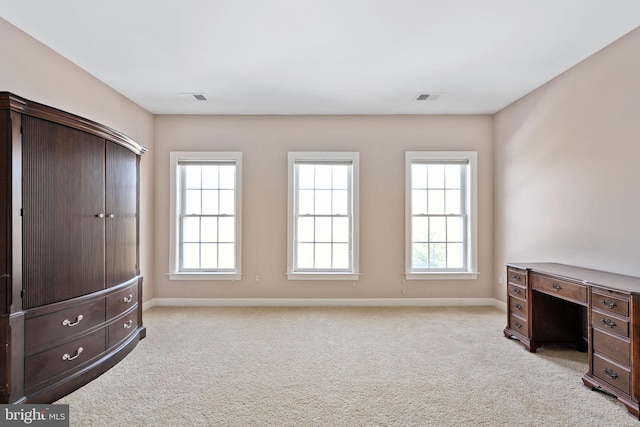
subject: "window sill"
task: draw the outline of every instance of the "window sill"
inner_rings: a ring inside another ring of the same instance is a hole
[[[351,281],[358,280],[360,275],[359,273],[330,273],[326,272],[318,273],[310,272],[312,273],[301,273],[298,272],[294,273],[286,273],[287,279],[290,280],[315,280],[319,281],[326,280],[340,280]]]
[[[201,272],[181,272],[179,273],[168,273],[170,280],[190,281],[193,280],[206,280],[210,281],[214,280],[219,281],[239,281],[242,277],[242,273],[223,273]]]
[[[413,272],[411,273],[405,273],[405,279],[408,280],[476,280],[479,274],[478,272]]]

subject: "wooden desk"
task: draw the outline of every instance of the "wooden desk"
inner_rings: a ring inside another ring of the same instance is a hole
[[[507,263],[507,297],[508,311],[507,326],[504,330],[505,337],[518,339],[530,352],[535,352],[540,346],[552,344],[575,345],[579,350],[588,351],[588,371],[582,378],[584,385],[590,388],[605,391],[616,396],[634,417],[640,419],[640,278],[555,263]]]

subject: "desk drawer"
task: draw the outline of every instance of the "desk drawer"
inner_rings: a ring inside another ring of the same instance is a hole
[[[526,283],[527,273],[525,270],[521,270],[513,268],[508,268],[507,275],[507,279],[508,283],[517,284],[517,285],[526,286],[527,282]]]
[[[516,315],[525,319],[528,319],[528,310],[526,301],[510,296],[509,299],[509,309],[510,313],[516,314]]]
[[[625,337],[629,337],[629,320],[613,316],[607,313],[603,313],[598,310],[592,309],[592,326],[600,328],[618,334]]]
[[[593,332],[593,348],[595,352],[601,353],[617,361],[626,365],[630,365],[630,343],[628,339],[619,336],[615,334],[611,334],[601,331],[594,327]]]
[[[572,301],[586,305],[587,303],[587,288],[586,286],[557,279],[552,277],[536,274],[532,274],[531,279],[531,285],[532,289],[548,294],[559,297],[563,299]]]
[[[509,328],[523,335],[528,337],[528,324],[527,320],[517,316],[518,315],[510,314],[509,319]]]
[[[600,379],[621,391],[627,394],[630,394],[630,369],[616,363],[597,354],[593,354],[593,374]]]
[[[604,290],[600,290],[592,289],[592,295],[591,306],[605,312],[609,312],[625,316],[629,316],[629,301],[627,296],[623,294],[611,292]]]
[[[527,291],[526,287],[518,286],[520,285],[515,285],[510,283],[509,285],[508,283],[508,295],[514,297],[527,301]]]

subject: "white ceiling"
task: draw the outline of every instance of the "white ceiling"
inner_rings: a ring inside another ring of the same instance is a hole
[[[493,114],[640,25],[640,0],[209,0],[115,0],[103,1],[71,0],[0,0],[0,16],[45,44],[152,113],[161,114]],[[415,101],[420,93],[441,94],[436,101]],[[208,100],[201,102],[180,93],[202,93]]]

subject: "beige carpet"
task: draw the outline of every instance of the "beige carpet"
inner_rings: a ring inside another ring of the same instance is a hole
[[[528,352],[520,344],[502,336],[507,314],[491,308],[403,308],[154,308],[144,313],[148,335],[126,359],[95,381],[57,402],[70,404],[71,426],[454,426],[640,426],[614,398],[585,388],[580,378],[587,368],[587,355],[570,349],[541,348],[536,355]]]

